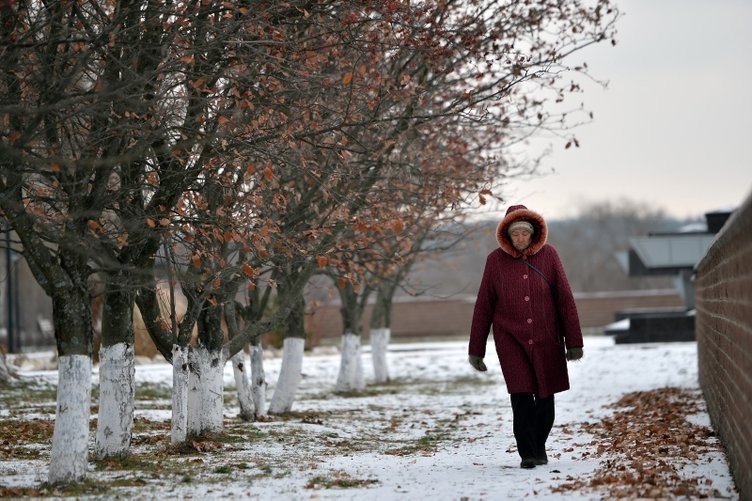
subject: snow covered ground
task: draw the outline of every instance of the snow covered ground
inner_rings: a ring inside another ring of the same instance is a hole
[[[306,355],[303,364],[303,381],[293,410],[296,418],[272,418],[264,422],[242,423],[237,419],[238,409],[229,398],[225,411],[228,434],[243,435],[243,441],[230,447],[201,451],[185,459],[186,470],[200,462],[208,472],[180,480],[159,474],[160,458],[153,471],[142,471],[142,486],[126,486],[116,492],[126,498],[221,498],[298,500],[317,499],[346,500],[436,499],[440,500],[565,499],[603,499],[610,492],[605,488],[561,489],[577,480],[586,483],[610,458],[607,452],[599,455],[583,425],[596,423],[616,412],[612,405],[627,393],[675,387],[698,393],[696,343],[670,343],[615,345],[610,337],[586,337],[584,360],[569,365],[572,390],[557,395],[557,420],[548,443],[549,464],[522,471],[512,435],[511,408],[495,355],[487,357],[488,373],[476,373],[466,362],[466,343],[461,341],[392,344],[388,357],[392,383],[370,387],[360,395],[338,395],[333,393],[340,357],[334,352]],[[695,457],[682,459],[681,475],[704,484],[715,498],[738,499],[723,453],[713,435],[707,439],[710,447]],[[45,462],[0,458],[0,487],[39,487],[47,477]],[[172,374],[170,365],[156,363],[136,366],[137,384],[170,385]],[[140,407],[137,402],[137,420],[163,422],[170,420],[167,405]],[[264,361],[271,396],[279,368],[279,357]],[[55,371],[21,371],[21,377],[55,381]],[[691,423],[708,428],[710,423],[701,401],[700,412],[690,416]],[[143,455],[156,446],[142,440],[133,448],[136,456]],[[105,480],[110,473],[92,465],[90,478]],[[363,357],[367,381],[370,373],[370,356],[366,350]],[[229,387],[235,383],[228,364],[224,383]],[[0,419],[8,419],[7,410],[0,410]],[[166,429],[161,443],[169,442]]]

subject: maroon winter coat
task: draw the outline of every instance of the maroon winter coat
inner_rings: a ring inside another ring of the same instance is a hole
[[[570,388],[564,348],[583,347],[583,340],[576,307],[568,281],[556,250],[546,243],[548,231],[543,217],[519,204],[509,208],[496,230],[496,237],[500,247],[488,256],[474,309],[469,346],[469,355],[484,357],[489,330],[492,326],[495,345],[508,393],[533,393],[542,398]],[[522,253],[515,249],[507,231],[510,224],[518,220],[525,220],[533,224],[535,230],[529,247]],[[546,277],[550,285],[542,275],[526,263],[539,269]]]

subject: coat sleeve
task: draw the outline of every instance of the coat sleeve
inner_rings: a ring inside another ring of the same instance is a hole
[[[552,259],[555,273],[556,301],[556,306],[562,331],[566,348],[579,347],[583,347],[583,338],[577,308],[569,282],[558,254],[552,246]]]
[[[489,333],[492,323],[497,299],[495,287],[493,281],[497,273],[494,272],[495,268],[493,260],[493,253],[487,258],[481,282],[475,304],[471,328],[470,338],[468,351],[469,355],[485,357],[486,345]]]

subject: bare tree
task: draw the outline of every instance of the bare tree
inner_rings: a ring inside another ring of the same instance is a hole
[[[577,89],[562,80],[564,56],[611,36],[615,14],[607,0],[587,8],[578,1],[555,2],[447,1],[432,8],[410,2],[315,1],[254,3],[85,0],[44,4],[5,2],[0,7],[0,54],[4,63],[0,73],[0,210],[17,233],[33,275],[51,298],[60,369],[58,404],[49,475],[51,484],[80,480],[86,473],[92,354],[91,280],[95,275],[106,284],[102,339],[103,380],[96,454],[127,454],[132,410],[132,312],[135,299],[160,351],[171,361],[177,354],[176,380],[184,381],[184,357],[194,322],[198,322],[201,342],[221,364],[300,304],[297,293],[324,256],[338,257],[337,239],[352,225],[382,216],[367,209],[384,179],[408,179],[415,168],[452,182],[443,188],[459,201],[466,193],[488,191],[499,166],[510,167],[498,154],[536,131],[561,123],[545,111],[545,104]],[[279,268],[292,274],[287,303],[268,322],[244,322],[241,333],[224,342],[220,324],[234,282],[275,273]],[[183,245],[192,281],[184,283],[189,313],[164,323],[158,306],[156,257],[160,247]],[[301,246],[299,218],[308,218],[307,242]],[[406,153],[418,144],[425,145],[420,163]],[[176,412],[173,438],[187,430]],[[450,170],[436,167],[451,158]]]

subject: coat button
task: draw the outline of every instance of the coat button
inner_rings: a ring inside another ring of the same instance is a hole
[[[527,274],[523,274],[523,279],[527,279],[528,277],[528,275]]]
[[[524,302],[525,300],[526,302],[530,300],[530,297],[529,296],[525,296],[524,298]]]
[[[527,321],[528,324],[530,324],[534,321],[530,318],[528,318]]]
[[[531,338],[528,342],[529,345],[532,345],[533,344],[533,340]]]

